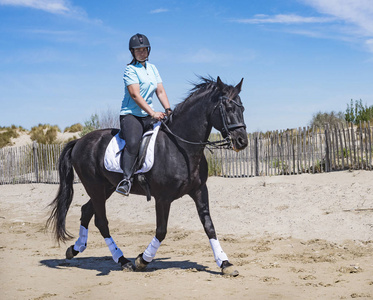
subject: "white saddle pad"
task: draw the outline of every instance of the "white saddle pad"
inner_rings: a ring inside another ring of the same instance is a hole
[[[104,161],[104,165],[107,170],[113,172],[124,173],[120,166],[120,160],[121,152],[125,146],[125,140],[120,138],[118,133],[112,138],[107,147],[105,154]],[[143,136],[153,134],[150,139],[144,163],[141,169],[135,172],[135,174],[148,172],[152,168],[154,161],[154,149],[155,141],[161,124],[162,123],[158,122],[153,126],[153,130],[145,132]]]

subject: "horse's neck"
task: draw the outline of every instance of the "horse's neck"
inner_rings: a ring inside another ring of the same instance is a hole
[[[174,117],[170,126],[172,132],[184,139],[193,142],[203,142],[207,141],[211,131],[212,127],[208,122],[207,111],[207,105],[202,101],[196,101],[193,105],[186,108],[178,112],[178,114]]]

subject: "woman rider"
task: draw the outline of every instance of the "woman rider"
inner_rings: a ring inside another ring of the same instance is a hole
[[[154,120],[160,120],[171,112],[169,101],[157,69],[154,65],[147,62],[151,48],[148,38],[142,34],[137,34],[132,36],[129,42],[129,49],[133,58],[124,71],[124,78],[125,90],[120,113],[120,132],[121,138],[127,142],[122,155],[121,166],[123,170],[123,179],[117,186],[116,191],[121,194],[128,196],[131,188],[131,178],[135,170],[134,170],[142,136],[145,131],[154,123]],[[154,93],[156,94],[160,102],[165,109],[165,112],[155,112],[152,104]]]

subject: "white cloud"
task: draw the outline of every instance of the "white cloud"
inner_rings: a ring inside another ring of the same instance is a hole
[[[208,49],[200,49],[191,55],[186,57],[186,60],[195,63],[210,63],[218,59],[219,59],[218,55]]]
[[[26,7],[41,10],[49,13],[67,16],[85,21],[92,21],[98,23],[102,22],[99,20],[89,20],[86,13],[82,8],[72,5],[69,0],[0,0],[0,5],[9,6]]]
[[[367,46],[371,53],[372,52],[373,54],[373,39],[369,39],[365,41],[366,46]]]
[[[67,55],[62,51],[56,49],[50,48],[41,48],[43,49],[29,50],[20,50],[1,58],[0,61],[4,64],[11,64],[20,63],[26,65],[40,64],[49,63],[66,63],[75,62],[79,60],[73,55]]]
[[[51,13],[60,14],[69,13],[70,9],[67,2],[64,0],[0,0],[0,5],[20,6],[43,10]]]
[[[155,14],[167,12],[169,11],[169,9],[159,8],[160,9],[151,10],[150,12],[151,14]]]
[[[192,63],[212,63],[221,65],[225,66],[233,63],[252,60],[256,57],[254,53],[247,50],[243,50],[244,52],[238,54],[224,53],[218,53],[206,48],[203,48],[196,51],[186,54],[182,56],[181,61]]]
[[[363,38],[363,45],[369,52],[373,53],[373,2],[370,0],[330,0],[326,1],[322,0],[301,0],[305,3],[315,8],[318,12],[330,15],[345,23],[344,31],[346,36],[354,37],[361,41]]]
[[[270,16],[261,14],[257,15],[255,15],[254,18],[243,19],[239,19],[233,20],[234,22],[252,24],[276,23],[283,24],[292,24],[313,23],[324,23],[333,21],[334,19],[330,18],[320,17],[303,17],[298,15],[292,14],[279,14],[274,16]]]
[[[360,30],[362,34],[369,36],[373,36],[373,2],[370,0],[327,0],[329,1],[321,0],[303,0],[303,2],[317,9],[320,13],[327,14],[335,17],[348,23],[356,25]]]
[[[22,32],[29,36],[31,35],[40,38],[49,40],[53,40],[55,42],[68,42],[77,44],[78,43],[87,42],[84,38],[84,34],[83,33],[79,31],[67,30],[61,30],[41,29],[25,29],[27,30],[22,30]]]
[[[293,25],[294,27],[283,29],[290,33],[303,35],[316,38],[328,38],[341,40],[356,43],[360,43],[364,48],[373,53],[373,47],[372,43],[373,33],[373,0],[298,0],[313,8],[322,15],[315,17],[301,16],[294,14],[280,14],[272,16],[258,14],[251,18],[233,20],[233,22],[248,24],[274,24]],[[322,26],[309,26],[315,24],[324,24]]]

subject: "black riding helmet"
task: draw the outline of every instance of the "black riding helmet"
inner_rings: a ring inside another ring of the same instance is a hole
[[[132,54],[133,49],[138,48],[148,47],[148,56],[150,53],[151,47],[148,39],[145,35],[137,33],[137,34],[131,37],[129,43],[129,49],[131,52]]]

